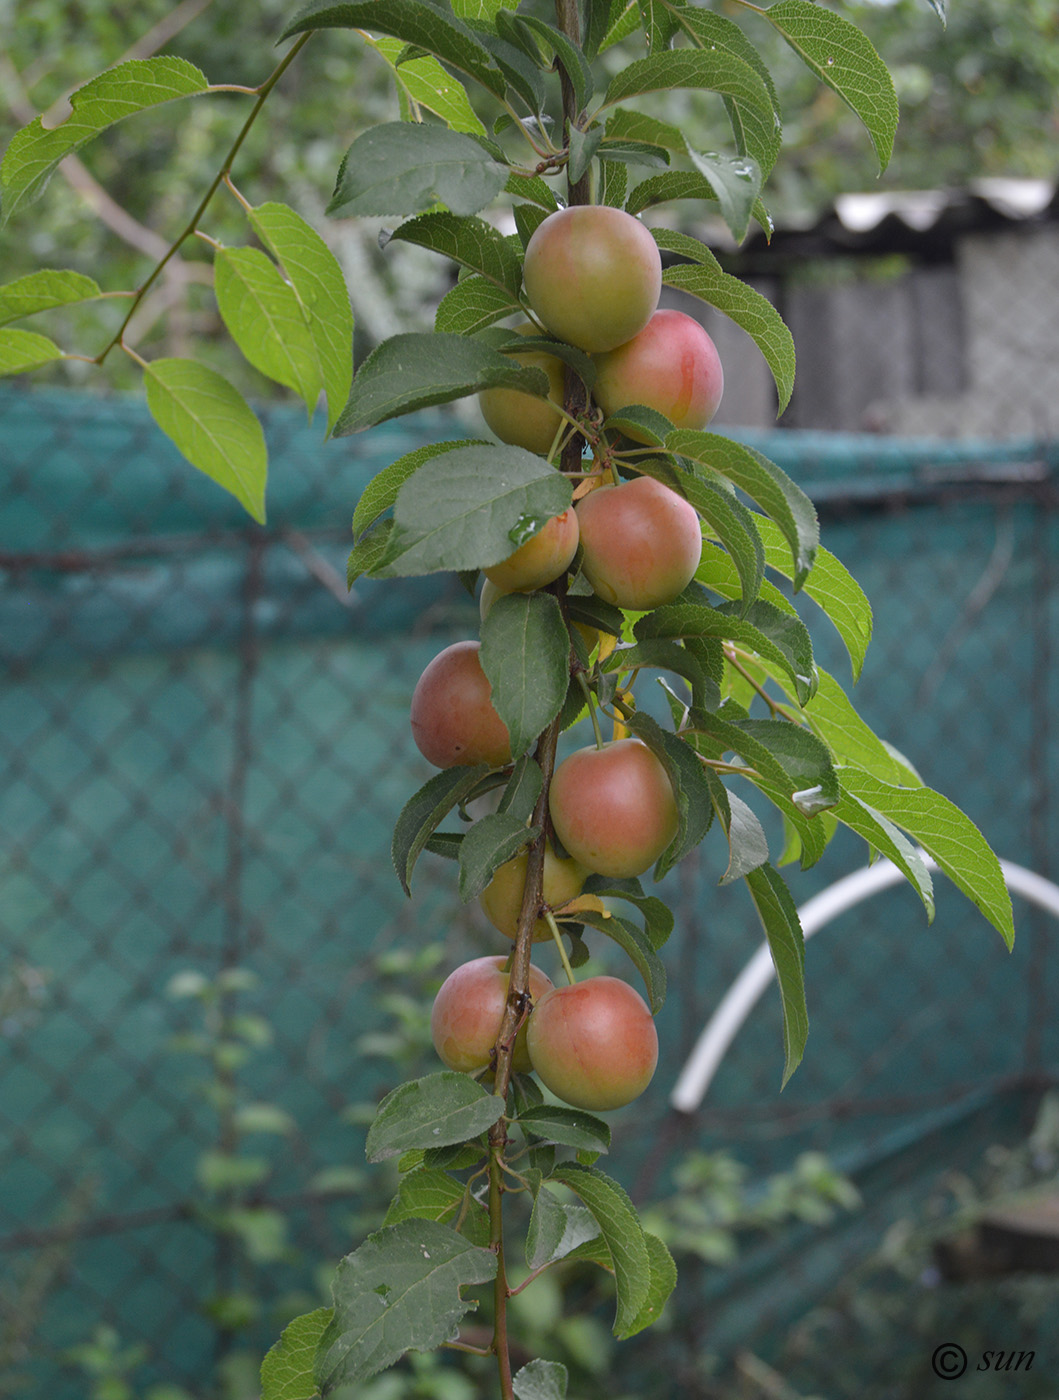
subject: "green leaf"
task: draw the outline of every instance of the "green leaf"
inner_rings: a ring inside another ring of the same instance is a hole
[[[718,54],[706,50],[689,48],[659,53],[632,62],[612,78],[605,93],[603,107],[609,107],[633,97],[652,92],[684,88],[705,89],[717,92],[766,115],[772,121],[774,113],[771,95],[758,73],[748,64],[731,54]]]
[[[650,639],[630,646],[618,645],[602,663],[603,674],[615,673],[633,668],[652,668],[670,671],[685,678],[691,686],[691,703],[693,707],[716,707],[720,702],[719,688],[706,671],[694,649],[686,646],[681,641],[662,639]]]
[[[369,1162],[377,1162],[397,1155],[412,1148],[434,1148],[464,1142],[488,1130],[504,1114],[503,1098],[488,1092],[468,1075],[446,1070],[398,1086],[383,1099],[367,1134],[366,1153]]]
[[[0,326],[40,311],[93,299],[102,295],[100,288],[93,279],[75,271],[42,269],[0,286]]]
[[[607,140],[616,140],[656,147],[663,151],[686,155],[688,150],[686,139],[678,126],[650,115],[630,109],[616,108],[608,117],[606,122]]]
[[[421,1166],[404,1174],[383,1221],[384,1226],[395,1225],[406,1219],[430,1219],[442,1224],[451,1221],[463,1210],[467,1195],[464,1183],[441,1168]],[[464,1214],[460,1233],[474,1244],[488,1245],[490,1232],[487,1209],[479,1202],[471,1199]]]
[[[460,1287],[488,1282],[496,1275],[497,1257],[493,1251],[475,1246],[449,1228],[432,1221],[411,1219],[379,1230],[340,1263],[332,1287],[335,1313],[318,1346],[315,1371],[321,1394],[325,1398],[341,1386],[356,1385],[397,1361],[408,1349],[431,1350],[450,1339],[463,1315],[473,1306],[461,1297]]]
[[[424,54],[397,62],[407,51],[406,45],[394,38],[374,38],[364,34],[364,39],[389,65],[396,83],[408,102],[433,112],[450,128],[463,132],[485,134],[485,128],[472,107],[465,89],[432,55]]]
[[[50,339],[35,332],[6,327],[0,329],[0,376],[20,374],[56,359],[64,358],[64,352]]]
[[[718,473],[746,493],[775,523],[789,548],[794,567],[788,575],[793,578],[797,590],[803,585],[814,563],[819,543],[819,525],[815,509],[809,497],[777,466],[755,450],[717,434],[681,429],[668,434],[665,445],[667,450],[712,473]],[[762,544],[767,537],[760,523],[755,522]]]
[[[647,1298],[636,1318],[621,1335],[621,1339],[625,1340],[658,1321],[666,1302],[674,1290],[677,1282],[677,1271],[675,1262],[666,1244],[658,1236],[645,1231],[645,1242],[647,1247],[651,1277]]]
[[[834,626],[850,657],[854,679],[859,677],[873,629],[872,609],[869,601],[860,586],[841,562],[825,548],[819,545],[814,552],[813,567],[804,585],[804,593],[817,603]],[[787,559],[788,553],[778,526],[764,520],[759,527],[765,549],[767,565],[792,580],[795,576]]]
[[[594,89],[592,70],[580,47],[574,43],[559,29],[534,15],[526,13],[518,15],[518,22],[539,37],[550,51],[554,53],[559,63],[569,77],[578,111],[584,110],[591,97]]]
[[[772,100],[772,114],[767,114],[727,97],[725,102],[738,150],[753,157],[766,175],[772,170],[782,144],[778,98],[769,71],[757,51],[734,21],[700,6],[684,5],[674,11],[675,24],[691,37],[693,42],[717,52],[727,52],[747,63],[756,71],[769,92]]]
[[[333,1317],[333,1308],[323,1307],[290,1321],[279,1339],[264,1356],[260,1374],[262,1391],[261,1400],[311,1400],[319,1394],[314,1375],[314,1358],[320,1340]]]
[[[823,668],[818,668],[818,689],[812,700],[804,709],[805,718],[815,732],[828,746],[837,762],[849,764],[865,771],[881,781],[892,785],[909,787],[919,785],[918,777],[871,729],[859,714],[835,678]]]
[[[588,1207],[600,1227],[600,1232],[611,1254],[615,1275],[617,1298],[614,1334],[620,1338],[634,1324],[649,1295],[651,1282],[650,1259],[642,1227],[634,1207],[622,1187],[597,1169],[573,1163],[562,1163],[554,1171],[554,1178],[569,1187]]]
[[[496,160],[474,137],[436,124],[395,122],[379,124],[362,133],[349,148],[340,165],[336,186],[326,213],[336,217],[416,214],[441,201],[456,215],[472,215],[485,207],[505,188],[510,169]]]
[[[651,940],[642,929],[610,911],[605,912],[592,909],[578,909],[577,921],[588,925],[607,936],[623,950],[636,968],[643,980],[652,1014],[657,1014],[664,1004],[667,988],[667,974],[664,964],[658,956]]]
[[[498,812],[512,815],[526,823],[530,821],[543,786],[543,776],[540,766],[534,758],[526,753],[516,762],[498,805]]]
[[[438,443],[428,443],[405,454],[378,473],[366,486],[355,508],[352,523],[352,530],[355,537],[370,528],[380,516],[393,506],[402,485],[426,462],[445,453],[468,445],[467,439]]]
[[[735,240],[740,243],[746,236],[751,218],[759,203],[764,173],[757,161],[748,155],[732,157],[713,152],[703,153],[689,147],[689,157],[696,168],[709,182],[719,205],[719,210]]]
[[[933,920],[935,912],[933,885],[929,871],[920,854],[894,823],[853,794],[844,793],[842,799],[833,810],[838,819],[866,840],[874,853],[884,855],[900,869],[921,899],[926,910],[928,922]]]
[[[677,231],[653,228],[652,233],[661,248],[692,259],[692,264],[680,264],[666,268],[663,273],[663,283],[687,292],[716,307],[749,334],[756,343],[771,371],[776,384],[780,413],[789,402],[794,383],[795,355],[793,338],[778,312],[767,299],[739,279],[723,272],[713,255],[701,242]]]
[[[764,929],[775,969],[781,997],[785,1062],[781,1087],[785,1085],[801,1060],[808,1032],[808,1021],[804,985],[804,941],[796,907],[783,878],[768,864],[746,874],[745,879]]]
[[[380,343],[362,363],[353,383],[349,399],[336,424],[335,435],[347,435],[411,412],[457,399],[491,387],[511,388],[544,398],[549,393],[549,381],[543,370],[521,364],[479,340],[469,339],[462,335],[411,332],[396,335]]]
[[[477,569],[499,563],[550,518],[570,506],[571,484],[542,458],[517,447],[470,445],[426,461],[400,488],[394,506],[395,528],[386,560],[377,572],[385,576],[413,576],[444,570]]]
[[[78,150],[110,126],[135,113],[164,102],[206,91],[209,83],[199,69],[185,60],[170,56],[157,56],[144,60],[131,60],[114,66],[74,92],[70,98],[71,113],[57,126],[46,130],[40,116],[13,136],[0,165],[0,197],[3,205],[0,225],[41,195],[58,163],[67,155]]]
[[[768,845],[765,833],[756,815],[744,801],[724,785],[716,774],[709,772],[708,776],[714,808],[728,839],[730,853],[728,866],[719,883],[724,885],[744,876],[768,861]]]
[[[585,893],[593,893],[604,899],[619,899],[633,904],[645,919],[645,932],[656,951],[665,944],[672,932],[675,921],[673,913],[665,902],[656,896],[644,894],[638,880],[634,879],[621,880],[595,875],[589,878],[584,888]]]
[[[568,1375],[566,1368],[559,1363],[536,1358],[522,1367],[512,1379],[512,1387],[516,1400],[566,1400],[567,1393]]]
[[[298,297],[268,256],[258,248],[219,248],[215,258],[215,289],[219,311],[231,336],[249,363],[269,378],[295,391],[303,401],[311,417],[323,388],[323,380],[315,343]]]
[[[466,903],[480,895],[490,881],[497,868],[512,858],[540,833],[540,827],[527,827],[524,817],[498,812],[483,815],[466,834],[459,848],[459,890],[461,900]]]
[[[525,1109],[519,1115],[517,1121],[524,1130],[536,1138],[559,1145],[602,1153],[608,1152],[611,1144],[611,1130],[606,1121],[581,1109],[547,1103],[542,1103]]]
[[[531,1271],[539,1269],[564,1257],[583,1244],[600,1236],[600,1227],[587,1207],[560,1203],[544,1184],[537,1184],[526,1237],[526,1261]]]
[[[939,867],[996,928],[1010,949],[1015,939],[1010,897],[998,859],[975,824],[947,798],[927,787],[898,787],[884,782],[852,766],[844,766],[838,771],[843,788],[908,832],[936,862]]]
[[[347,589],[351,589],[356,581],[364,574],[372,574],[385,557],[393,530],[393,522],[391,518],[377,523],[359,538],[348,556],[346,574]]]
[[[307,322],[327,400],[328,410],[327,433],[332,432],[349,392],[353,365],[353,314],[344,276],[336,258],[322,238],[296,211],[281,203],[267,202],[250,211],[249,218],[254,231],[281,263]]]
[[[296,34],[324,28],[349,28],[387,35],[403,40],[476,79],[497,97],[504,96],[503,78],[488,50],[467,24],[440,5],[419,0],[333,0],[311,0],[294,18],[280,37],[285,40]]]
[[[628,173],[627,166],[623,161],[606,158],[605,152],[600,150],[600,158],[599,203],[620,209],[624,208],[628,186]]]
[[[820,80],[837,93],[862,121],[870,136],[882,170],[889,162],[899,116],[898,103],[892,78],[870,41],[854,24],[811,0],[781,0],[761,12]]]
[[[840,798],[840,787],[828,748],[817,736],[807,729],[783,719],[746,718],[735,722],[735,728],[766,747],[787,775],[791,785],[793,804],[808,816],[813,816],[836,805]]]
[[[390,241],[406,241],[439,253],[464,267],[485,277],[507,291],[511,310],[519,310],[518,294],[522,283],[521,260],[508,240],[493,226],[476,217],[461,217],[445,212],[434,212],[422,215],[403,224],[390,234]]]
[[[520,304],[506,289],[479,275],[471,275],[460,280],[442,297],[435,314],[434,331],[470,337],[521,310]]]
[[[492,688],[491,703],[510,732],[512,756],[523,754],[559,713],[567,694],[569,679],[569,638],[557,599],[548,592],[508,594],[496,600],[482,624],[480,661]]]
[[[526,200],[548,212],[555,212],[560,206],[552,187],[540,176],[528,175],[515,171],[511,171],[505,188],[507,193],[518,199]]]
[[[444,770],[431,777],[406,803],[398,817],[393,833],[391,851],[394,867],[405,893],[410,895],[410,880],[416,861],[437,827],[453,808],[464,801],[483,777],[490,771],[486,764],[472,767],[456,767]]]
[[[191,464],[206,474],[234,496],[257,522],[265,523],[264,499],[267,470],[267,452],[262,426],[242,396],[215,371],[193,360],[163,357],[145,366],[145,383],[148,408],[157,423]]]
[[[637,185],[629,195],[626,207],[629,213],[639,213],[651,206],[682,199],[719,201],[713,186],[703,173],[697,170],[689,171],[677,170],[664,172],[647,178]],[[759,198],[752,206],[751,213],[770,238],[774,230],[773,220]]]
[[[569,160],[568,169],[570,181],[576,182],[584,176],[600,146],[604,133],[601,125],[584,132],[572,126],[569,133]]]

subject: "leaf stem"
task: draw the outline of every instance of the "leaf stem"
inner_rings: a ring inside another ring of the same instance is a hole
[[[299,37],[263,84],[257,90],[257,100],[229,150],[225,159],[199,204],[183,228],[134,295],[129,311],[110,341],[94,358],[94,362],[101,365],[114,347],[122,342],[133,316],[150,288],[185,241],[195,233],[197,226],[218,188],[228,175],[232,165],[268,97],[287,68],[312,36],[312,30]]]
[[[596,698],[589,685],[583,671],[578,671],[577,676],[577,682],[585,697],[594,734],[597,750],[602,750],[605,746],[597,711]]]
[[[551,931],[552,936],[559,953],[562,964],[569,983],[573,985],[576,981],[576,977],[567,955],[556,919],[550,910],[544,910],[544,917]]]

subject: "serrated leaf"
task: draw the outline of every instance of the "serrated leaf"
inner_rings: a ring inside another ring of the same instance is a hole
[[[608,159],[604,150],[600,150],[599,204],[624,209],[628,185],[628,172],[626,164],[620,160]]]
[[[648,1295],[638,1315],[620,1336],[618,1340],[625,1340],[656,1322],[660,1317],[666,1302],[674,1290],[677,1282],[677,1271],[675,1262],[666,1244],[658,1236],[645,1231],[645,1242],[647,1247],[651,1276]]]
[[[285,39],[304,32],[326,28],[350,28],[398,38],[472,76],[496,96],[503,96],[503,79],[488,50],[470,27],[443,6],[418,0],[343,0],[312,0],[297,13],[280,37]]]
[[[576,183],[585,175],[601,143],[604,133],[601,125],[584,132],[572,126],[569,132],[569,158],[568,169],[570,182]]]
[[[795,356],[793,337],[777,311],[767,299],[739,279],[723,272],[712,253],[697,240],[673,230],[653,228],[652,233],[661,248],[694,259],[692,264],[680,264],[663,269],[663,283],[687,292],[716,307],[750,335],[763,355],[776,383],[780,413],[789,401],[794,384]]]
[[[460,1233],[472,1243],[484,1246],[488,1245],[490,1232],[487,1209],[473,1197],[468,1203],[465,1184],[439,1167],[420,1166],[405,1173],[400,1180],[397,1193],[391,1202],[383,1221],[384,1226],[394,1225],[408,1219],[429,1219],[443,1224],[453,1220],[464,1210]]]
[[[544,398],[548,395],[550,385],[544,370],[521,364],[477,339],[472,340],[462,335],[412,332],[393,336],[376,347],[362,363],[354,380],[349,399],[336,424],[335,435],[347,435],[422,408],[446,403],[491,387],[511,388]]]
[[[250,211],[248,216],[255,233],[281,263],[307,323],[327,401],[327,432],[332,432],[348,395],[352,376],[354,319],[345,279],[338,261],[322,238],[296,211],[281,203],[267,202]]]
[[[0,227],[20,209],[40,196],[59,162],[120,120],[155,105],[206,91],[209,85],[201,71],[187,60],[171,56],[157,56],[144,60],[130,60],[109,69],[70,95],[70,114],[57,126],[46,130],[40,117],[16,133],[6,150],[0,168]]]
[[[316,346],[300,302],[291,285],[284,280],[275,264],[259,248],[220,248],[215,255],[215,290],[219,312],[230,334],[249,363],[267,377],[295,391],[306,404],[310,418],[324,386]]]
[[[837,804],[841,796],[838,778],[827,746],[812,731],[783,719],[746,718],[735,722],[736,728],[767,748],[790,779],[793,803],[808,816],[813,816]]]
[[[544,1185],[539,1185],[534,1193],[534,1200],[526,1237],[526,1261],[530,1270],[537,1270],[564,1257],[578,1247],[599,1236],[600,1227],[587,1207],[560,1203]]]
[[[355,582],[364,574],[372,574],[386,556],[393,528],[392,518],[378,522],[360,536],[351,550],[347,560],[346,577],[347,589],[352,589]]]
[[[566,1400],[568,1377],[566,1368],[559,1363],[536,1358],[522,1367],[512,1379],[512,1387],[516,1400]]]
[[[341,1386],[360,1383],[396,1361],[406,1350],[430,1350],[448,1340],[471,1305],[459,1293],[462,1286],[489,1282],[496,1274],[497,1256],[493,1251],[476,1246],[445,1226],[427,1220],[408,1220],[379,1230],[339,1264],[333,1285],[334,1315],[318,1346],[315,1373],[324,1398]]]
[[[422,215],[403,224],[391,233],[389,241],[405,241],[434,251],[506,289],[514,311],[519,307],[518,294],[522,281],[521,261],[508,240],[493,226],[476,217],[461,217],[445,212],[434,212]]]
[[[756,450],[717,434],[680,429],[666,436],[666,450],[712,472],[717,472],[740,488],[775,522],[791,553],[794,568],[788,573],[798,589],[805,581],[814,562],[819,544],[819,525],[815,509],[811,501],[786,473]],[[762,546],[766,537],[763,525],[755,522]]]
[[[744,801],[724,785],[716,774],[709,773],[708,777],[715,810],[728,839],[730,855],[728,865],[719,883],[723,885],[742,877],[767,862],[769,853],[766,835],[756,815]]]
[[[888,784],[857,768],[845,766],[838,771],[843,788],[910,834],[1001,935],[1009,949],[1014,943],[1014,929],[1010,897],[998,859],[975,824],[949,799],[927,787],[900,787]]]
[[[461,900],[466,903],[480,895],[500,865],[513,858],[540,833],[540,827],[527,827],[524,819],[516,815],[496,812],[484,815],[467,831],[459,851],[459,891]]]
[[[615,1274],[617,1298],[614,1334],[620,1337],[634,1324],[649,1295],[651,1278],[650,1261],[642,1227],[635,1209],[622,1187],[597,1169],[573,1163],[562,1163],[554,1170],[553,1177],[570,1188],[590,1210],[600,1227],[600,1232],[610,1252]]]
[[[333,1308],[323,1307],[292,1320],[283,1331],[279,1339],[265,1355],[261,1368],[261,1400],[313,1400],[319,1393],[314,1374],[314,1359],[320,1340],[333,1317]]]
[[[656,951],[665,944],[673,930],[675,919],[672,911],[664,901],[656,896],[644,894],[638,879],[616,879],[600,876],[591,876],[584,887],[585,893],[593,893],[604,899],[618,899],[633,904],[644,918],[646,935]]]
[[[667,171],[644,179],[630,192],[626,205],[628,212],[637,213],[656,205],[682,199],[718,201],[712,183],[696,169],[695,171]],[[752,207],[751,214],[770,237],[773,230],[773,222],[763,204],[758,199]]]
[[[577,110],[582,111],[588,103],[594,91],[592,70],[581,48],[573,42],[557,27],[527,12],[518,16],[519,22],[538,36],[555,55],[560,66],[566,71],[571,83]]]
[[[502,1098],[488,1092],[470,1076],[452,1071],[442,1071],[402,1084],[385,1096],[368,1131],[365,1154],[370,1162],[378,1162],[414,1148],[434,1148],[464,1142],[485,1132],[503,1115],[505,1105]]]
[[[601,1153],[609,1152],[612,1131],[606,1121],[584,1110],[547,1103],[527,1107],[520,1113],[517,1120],[524,1130],[535,1137],[554,1144]]]
[[[349,148],[340,165],[336,186],[326,213],[335,217],[418,214],[441,201],[456,215],[473,215],[488,205],[504,189],[510,170],[497,160],[472,136],[433,123],[380,123],[361,134]]]
[[[445,570],[478,569],[502,562],[530,534],[570,505],[571,484],[542,458],[515,446],[471,446],[454,450],[426,462],[399,490],[394,507],[395,527],[388,556],[378,572],[385,576],[412,576]]]
[[[392,837],[391,852],[394,867],[405,893],[410,895],[410,880],[416,861],[437,827],[450,811],[465,800],[479,782],[490,771],[485,764],[469,768],[456,767],[440,771],[428,780],[406,803],[398,817]]]
[[[871,605],[863,590],[842,563],[826,548],[818,546],[814,553],[813,566],[803,587],[805,594],[815,601],[834,626],[850,657],[854,680],[859,677],[874,628]],[[786,557],[787,551],[777,526],[765,520],[759,527],[765,549],[767,565],[793,580],[794,574]]]
[[[17,328],[0,327],[0,376],[14,375],[31,370],[51,361],[64,357],[64,352],[50,339],[40,334]]]
[[[686,155],[688,149],[686,139],[678,126],[648,114],[630,109],[616,108],[606,120],[607,140],[625,141],[630,143],[657,147],[663,151]]]
[[[610,911],[606,912],[593,909],[578,909],[577,920],[594,928],[608,937],[624,951],[642,978],[652,1014],[657,1014],[664,1004],[667,990],[667,975],[665,965],[658,956],[651,940],[640,928]]]
[[[491,702],[509,731],[513,757],[522,754],[560,713],[569,685],[569,638],[557,599],[551,593],[539,592],[528,594],[514,593],[496,599],[482,625],[480,663],[492,687]]]
[[[804,977],[804,941],[796,906],[784,881],[774,868],[766,864],[749,873],[744,877],[763,926],[775,969],[781,997],[785,1062],[781,1087],[785,1085],[801,1060],[808,1032],[808,1018],[805,1000]]]
[[[370,528],[380,516],[393,506],[402,485],[426,462],[445,453],[468,445],[467,439],[439,443],[428,443],[405,454],[378,473],[366,486],[355,508],[352,523],[352,530],[355,537]]]
[[[700,49],[688,48],[656,54],[632,62],[612,78],[605,93],[603,107],[609,107],[633,97],[652,92],[684,88],[703,89],[718,92],[773,118],[772,98],[761,78],[750,65],[730,54],[719,54]]]
[[[820,80],[837,93],[862,121],[870,136],[882,169],[889,163],[899,116],[898,103],[892,77],[867,36],[847,19],[809,0],[781,0],[761,12]]]
[[[850,764],[891,785],[908,787],[918,785],[918,777],[872,730],[859,714],[836,679],[824,669],[818,667],[818,689],[812,700],[804,709],[805,718],[818,736],[828,745],[837,762]]]
[[[263,524],[265,519],[264,501],[267,470],[267,450],[260,422],[241,395],[215,371],[196,361],[180,358],[162,358],[145,366],[146,399],[151,415],[189,462],[235,496],[255,520]]]
[[[678,833],[659,859],[655,871],[655,878],[659,879],[701,842],[709,828],[713,818],[712,804],[703,768],[695,754],[680,737],[663,728],[647,714],[640,712],[626,718],[627,727],[647,744],[663,764],[672,785],[679,815]],[[646,614],[648,619],[656,614]]]
[[[543,787],[543,775],[539,764],[527,753],[516,762],[498,805],[498,812],[512,815],[525,823],[529,822]]]
[[[466,90],[434,56],[425,54],[398,63],[398,59],[406,52],[406,45],[394,38],[374,38],[364,34],[364,39],[389,65],[395,81],[409,103],[433,112],[453,130],[483,134],[485,129],[470,103]]]
[[[894,823],[853,794],[843,792],[842,799],[833,810],[837,819],[864,838],[873,852],[885,856],[901,870],[924,904],[929,922],[934,919],[935,905],[932,880],[928,869],[915,847]]]
[[[0,286],[0,326],[37,312],[94,299],[103,295],[98,284],[91,278],[75,271],[65,270],[41,269]]]
[[[442,297],[435,314],[434,331],[470,337],[521,310],[520,303],[506,289],[479,275],[471,275],[459,281]]]
[[[689,146],[689,157],[696,168],[708,179],[717,200],[720,212],[734,239],[740,243],[746,236],[752,215],[759,202],[764,176],[762,168],[751,155],[731,157],[715,152],[700,152]]]
[[[602,663],[603,674],[615,673],[634,668],[653,668],[667,670],[686,679],[691,687],[691,704],[695,707],[715,707],[721,702],[719,689],[706,672],[695,652],[681,641],[666,639],[650,639],[628,646],[618,645]]]

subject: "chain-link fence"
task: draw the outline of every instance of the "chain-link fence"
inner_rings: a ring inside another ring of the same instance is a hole
[[[138,406],[41,392],[0,397],[5,469],[0,496],[0,753],[2,757],[0,914],[6,957],[0,996],[2,1395],[83,1395],[71,1350],[107,1326],[114,1346],[144,1345],[136,1383],[171,1380],[204,1397],[211,1368],[268,1342],[289,1312],[317,1305],[314,1270],[352,1247],[388,1193],[386,1169],[363,1170],[361,1104],[404,1076],[424,1040],[415,1004],[455,961],[497,946],[477,910],[460,905],[446,864],[425,856],[411,903],[390,870],[389,831],[403,802],[427,775],[407,730],[410,692],[427,658],[477,627],[477,607],[455,580],[344,588],[349,513],[368,476],[426,437],[461,433],[439,415],[327,445],[286,409],[266,416],[272,464],[269,527],[247,526],[234,504],[181,463]],[[674,988],[661,1022],[662,1063],[648,1096],[615,1118],[614,1171],[644,1200],[667,1190],[684,1150],[730,1148],[756,1177],[782,1168],[808,1147],[826,1152],[859,1183],[865,1206],[826,1232],[797,1231],[749,1250],[736,1270],[688,1266],[671,1331],[629,1343],[627,1366],[649,1367],[661,1345],[687,1394],[705,1394],[702,1357],[770,1349],[938,1172],[1025,1128],[1026,1114],[1058,1065],[1056,961],[1045,916],[1017,903],[1018,943],[1011,957],[965,898],[941,887],[933,925],[908,889],[886,891],[821,933],[806,950],[812,1031],[805,1062],[781,1096],[779,1004],[768,994],[734,1042],[699,1112],[677,1115],[666,1097],[704,1021],[761,939],[739,890],[719,887],[721,856],[709,843],[668,880],[678,928],[666,951]],[[1055,805],[1056,455],[1034,442],[917,445],[807,433],[753,437],[819,501],[826,545],[854,571],[876,606],[876,635],[855,697],[868,720],[977,821],[999,854],[1049,875],[1057,834]],[[799,902],[866,859],[862,844],[838,837],[818,868],[790,877]],[[848,666],[825,618],[814,616],[819,661],[848,685]],[[838,1396],[825,1375],[805,1384]]]

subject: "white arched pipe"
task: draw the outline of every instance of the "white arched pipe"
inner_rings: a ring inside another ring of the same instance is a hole
[[[774,968],[767,941],[757,950],[727,992],[702,1031],[671,1092],[670,1102],[679,1112],[692,1113],[699,1107],[727,1050],[752,1009],[774,977]],[[803,934],[806,940],[840,915],[874,894],[905,880],[901,870],[883,857],[871,865],[842,878],[808,900],[798,911]],[[1059,885],[1034,872],[1004,859],[999,862],[1009,889],[1059,918]],[[937,870],[936,862],[922,855],[928,869]]]

